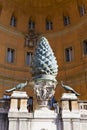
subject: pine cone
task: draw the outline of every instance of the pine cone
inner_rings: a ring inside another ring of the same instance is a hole
[[[31,63],[32,72],[31,70],[32,74],[33,79],[34,78],[38,78],[42,76],[43,77],[42,75],[45,75],[44,77],[44,79],[46,75],[46,77],[46,79],[48,75],[49,77],[49,78],[53,76],[54,78],[54,80],[57,75],[58,71],[58,67],[56,59],[52,50],[47,39],[45,37],[41,37],[38,41],[37,43],[37,47],[34,54],[32,60],[32,65]]]

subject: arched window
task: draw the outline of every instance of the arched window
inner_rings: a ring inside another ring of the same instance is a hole
[[[83,0],[77,0],[77,5],[79,13],[80,16],[84,16],[86,13],[85,2],[84,4]]]
[[[53,24],[50,16],[49,15],[46,19],[46,30],[52,30],[53,28]]]
[[[28,26],[30,30],[35,29],[35,22],[34,18],[30,17],[29,21]]]
[[[63,12],[63,20],[64,26],[66,26],[70,24],[71,22],[69,12],[70,11],[65,8]]]
[[[14,27],[16,27],[17,21],[15,16],[13,15],[12,14],[10,21],[10,25]]]
[[[80,16],[84,16],[86,13],[85,5],[82,4],[78,6]]]
[[[16,18],[13,16],[12,16],[10,21],[10,25],[15,27],[16,25]]]

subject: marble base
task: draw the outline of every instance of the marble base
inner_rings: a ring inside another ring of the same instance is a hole
[[[57,117],[57,113],[55,111],[51,110],[50,109],[46,107],[43,107],[34,111],[34,118],[56,118]]]
[[[56,119],[49,119],[45,118],[41,119],[39,118],[35,118],[37,119],[33,119],[31,122],[31,129],[29,130],[57,130],[57,124],[54,123],[56,123]]]
[[[54,112],[54,111],[47,109],[49,108],[44,107],[42,108],[41,108],[37,110],[35,110],[34,114],[34,118],[35,119],[31,120],[31,130],[57,130],[57,122],[56,124],[57,120],[57,113]]]

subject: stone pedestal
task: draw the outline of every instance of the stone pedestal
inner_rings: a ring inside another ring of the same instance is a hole
[[[28,130],[29,124],[29,120],[28,122],[29,118],[28,116],[30,116],[27,109],[27,100],[28,96],[27,96],[26,92],[14,91],[12,95],[11,96],[11,100],[10,109],[8,114],[9,122],[9,130]]]
[[[71,111],[78,111],[79,107],[78,106],[78,101],[77,96],[73,93],[64,93],[62,96],[61,100],[62,104],[62,110]]]
[[[39,77],[35,82],[34,89],[34,91],[37,97],[38,107],[38,109],[34,111],[34,119],[31,120],[31,130],[58,130],[57,127],[58,129],[57,125],[58,125],[57,121],[58,123],[58,113],[56,113],[53,109],[53,111],[49,109],[48,102],[54,95],[56,86],[56,81],[52,80],[49,80],[51,78],[53,78],[53,76],[51,75],[42,75],[40,79]],[[48,77],[50,78],[48,79]]]
[[[62,96],[61,100],[62,104],[62,116],[63,126],[63,130],[74,130],[77,129],[75,130],[80,130],[80,115],[78,107],[78,99],[75,94],[71,93],[64,93]]]
[[[27,107],[27,101],[28,97],[26,93],[27,92],[18,91],[14,91],[12,95],[11,96],[11,101],[10,108],[9,112],[15,112],[19,111],[24,112],[28,112]]]
[[[9,112],[8,116],[9,120],[9,129],[7,130],[31,130],[31,124],[30,123],[33,118],[33,113],[23,112],[17,111],[19,112]]]
[[[58,116],[57,118],[57,113],[54,112],[54,111],[47,109],[49,108],[44,107],[38,110],[35,110],[34,114],[34,118],[35,119],[31,120],[31,130],[57,130],[57,124],[58,126],[57,121]]]
[[[19,92],[15,91],[11,96],[11,104],[10,109],[8,114],[9,122],[9,130],[59,130],[56,128],[58,128],[57,124],[58,125],[57,121],[58,123],[58,115],[55,111],[49,110],[50,109],[46,107],[42,107],[37,110],[34,111],[34,113],[28,113],[27,108],[27,97],[28,97],[26,93],[24,92]],[[20,100],[19,110],[18,108],[18,100]]]

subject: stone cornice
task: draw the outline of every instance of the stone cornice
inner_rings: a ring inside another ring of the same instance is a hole
[[[1,30],[10,34],[22,37],[24,37],[24,34],[22,32],[15,30],[11,29],[11,28],[6,26],[2,24],[0,24],[0,30]]]

